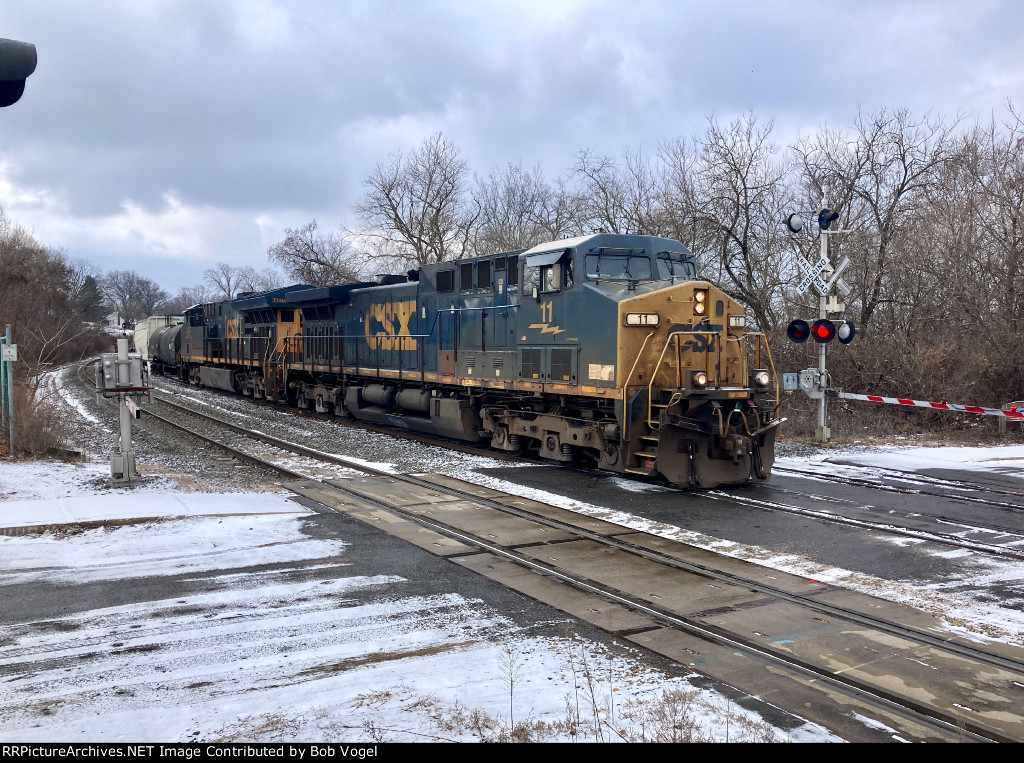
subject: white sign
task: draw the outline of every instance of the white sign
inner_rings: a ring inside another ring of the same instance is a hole
[[[840,279],[840,274],[850,265],[850,261],[848,257],[844,257],[836,267],[832,273],[828,283],[828,288],[831,289]]]
[[[798,293],[803,294],[807,289],[810,286],[811,282],[817,279],[817,275],[812,272],[805,276],[797,286]]]
[[[823,256],[812,266],[801,256],[797,255],[796,259],[800,268],[806,271],[806,274],[796,287],[797,293],[802,294],[813,284],[815,288],[822,296],[827,296],[835,286],[845,295],[849,295],[851,289],[847,283],[839,276],[850,264],[849,258],[844,258],[833,270],[827,258]]]
[[[140,410],[138,407],[130,397],[125,397],[125,405],[131,413],[133,417],[138,418],[140,417]]]
[[[17,361],[17,344],[12,344],[10,345],[4,345],[0,346],[0,361],[14,362]]]
[[[820,276],[823,269],[827,268],[829,264],[827,257],[821,257],[812,267],[803,257],[798,255],[797,257],[798,265],[807,272],[806,274],[796,287],[799,294],[803,294],[812,283],[821,294],[826,295],[828,287],[825,282]]]

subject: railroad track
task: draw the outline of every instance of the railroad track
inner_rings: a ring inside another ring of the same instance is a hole
[[[904,482],[915,487],[903,487],[891,485],[868,479],[817,471],[813,472],[787,467],[773,466],[773,473],[852,486],[862,486],[893,493],[903,494],[926,495],[984,505],[1007,510],[1024,512],[1024,492],[1008,490],[961,480],[946,479],[891,469],[842,464],[843,469],[860,469],[881,477]],[[1022,502],[996,500],[975,495],[963,494],[959,491],[1002,495],[1018,499]]]
[[[912,512],[901,512],[899,519],[907,524],[901,526],[894,523],[896,512],[886,508],[877,508],[886,515],[884,520],[872,519],[870,515],[875,507],[859,505],[848,509],[862,516],[849,516],[825,510],[800,507],[754,496],[713,490],[709,495],[715,499],[749,507],[807,517],[823,522],[870,530],[884,534],[924,541],[975,552],[1004,559],[1024,561],[1024,535],[1017,529],[991,524],[967,523],[960,518],[933,514],[925,516]],[[772,485],[773,491],[805,496],[817,501],[834,504],[848,501],[830,496],[816,495]],[[959,536],[953,533],[970,533],[999,535],[999,543],[974,540]],[[948,526],[951,532],[944,532],[936,527]]]
[[[913,512],[902,512],[898,519],[905,524],[897,524],[897,515],[888,509],[881,509],[885,516],[880,519],[872,517],[872,507],[862,505],[849,509],[853,516],[821,508],[808,508],[763,497],[762,492],[741,488],[732,490],[717,490],[699,493],[709,499],[762,510],[807,517],[821,522],[869,530],[879,533],[928,542],[1000,558],[1024,561],[1024,536],[1016,528],[990,523],[966,523],[959,517],[931,514],[926,516]],[[300,415],[342,426],[349,426],[427,445],[457,450],[461,452],[500,460],[551,465],[551,462],[512,456],[492,449],[481,448],[428,436],[342,420],[329,416],[299,411]],[[878,488],[886,492],[916,493],[920,491],[902,490],[864,480],[848,480],[794,470],[776,469],[776,471],[869,488]],[[770,484],[771,491],[805,496],[824,505],[842,503],[842,499],[803,492]],[[998,540],[966,537],[971,534],[998,536]],[[689,492],[664,484],[664,489],[685,495]],[[1002,504],[978,499],[974,503],[983,503],[1002,509]],[[218,393],[230,400],[238,399],[229,393]],[[263,402],[273,410],[280,410],[280,406]],[[559,468],[584,471],[561,465]]]
[[[284,467],[272,461],[262,465],[280,472],[292,490],[341,512],[348,513],[612,632],[616,635],[783,706],[796,707],[801,715],[834,728],[843,712],[872,716],[912,738],[1024,741],[1024,651],[1011,648],[989,650],[926,626],[930,618],[907,608],[758,567],[557,508],[449,478],[392,474],[258,432],[255,439],[282,451],[360,471],[363,476],[334,478],[321,482],[310,478],[309,467]],[[247,435],[247,428],[163,400],[159,405],[182,409],[236,435]],[[249,450],[228,445],[247,459],[261,460]],[[775,676],[769,691],[756,677]],[[203,437],[222,447],[220,438]]]
[[[535,459],[525,455],[512,455],[507,452],[491,448],[474,446],[463,441],[448,439],[410,431],[404,431],[391,427],[379,426],[351,418],[339,418],[329,414],[322,414],[297,408],[284,408],[279,404],[260,399],[248,398],[245,404],[276,411],[286,410],[289,414],[321,422],[328,422],[335,425],[388,436],[403,440],[506,462],[548,464],[553,462]],[[160,391],[166,392],[177,389],[195,391],[195,387],[167,377],[157,377],[156,382],[166,382],[167,386]],[[237,394],[212,388],[203,388],[204,392],[233,401],[240,399]]]

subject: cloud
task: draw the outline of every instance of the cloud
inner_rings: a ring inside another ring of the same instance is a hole
[[[908,106],[916,111],[1000,110],[1008,97],[1021,101],[1024,5],[1016,2],[758,2],[738,0],[719,4],[673,0],[405,1],[257,0],[211,3],[194,0],[47,0],[5,0],[3,35],[36,43],[40,61],[21,102],[0,112],[0,202],[13,219],[32,225],[47,244],[66,247],[72,256],[128,256],[132,248],[155,268],[178,257],[163,286],[170,291],[197,282],[212,258],[264,265],[267,242],[316,217],[323,226],[355,222],[351,210],[372,167],[396,151],[407,151],[438,129],[454,140],[479,175],[510,162],[541,166],[549,179],[563,174],[580,148],[616,155],[629,146],[652,152],[662,140],[703,132],[708,114],[726,120],[750,108],[763,120],[774,119],[783,142],[824,122],[848,125],[859,108]]]

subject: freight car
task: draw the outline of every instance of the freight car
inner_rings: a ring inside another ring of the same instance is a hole
[[[778,393],[764,335],[747,330],[743,306],[709,282],[698,278],[695,257],[678,241],[643,235],[597,234],[545,243],[527,250],[424,265],[404,276],[380,276],[376,282],[326,287],[294,286],[187,309],[175,352],[179,376],[190,382],[367,421],[491,446],[512,453],[528,452],[554,462],[587,464],[616,472],[662,478],[678,486],[706,488],[769,479],[779,418]]]
[[[178,354],[180,347],[180,333],[183,327],[181,323],[175,322],[155,329],[148,333],[147,348],[147,353],[143,358],[149,360],[151,369],[156,372],[163,374],[168,369],[176,369],[178,364]]]

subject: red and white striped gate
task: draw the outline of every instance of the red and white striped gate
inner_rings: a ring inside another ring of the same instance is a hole
[[[1019,419],[1024,420],[1024,410],[1012,405],[1009,409],[1002,409],[960,405],[948,403],[944,400],[940,403],[880,396],[838,392],[835,396],[842,399],[858,400],[872,402],[927,408],[941,410],[1000,416],[1009,419]]]

